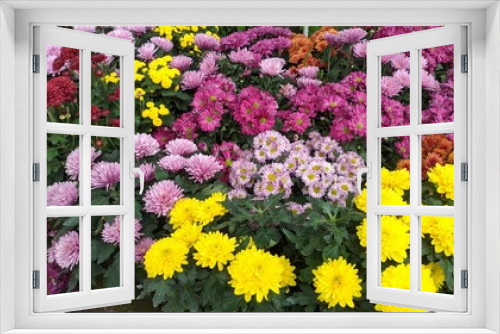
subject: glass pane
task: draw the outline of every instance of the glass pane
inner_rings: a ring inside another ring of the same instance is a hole
[[[47,294],[49,295],[66,293],[79,291],[79,264],[80,260],[79,251],[79,231],[80,217],[64,217],[60,218],[47,218],[47,247],[48,251],[47,258]]]
[[[422,54],[421,90],[422,98],[422,107],[421,120],[422,124],[441,123],[454,121],[454,45],[449,45],[421,50]]]
[[[410,244],[410,220],[409,216],[381,216],[379,220],[381,244],[381,286],[386,287],[409,290],[410,286],[410,276],[409,272],[410,252],[409,248]]]
[[[47,206],[69,206],[80,205],[79,196],[79,172],[80,174],[79,136],[75,135],[52,134],[48,132],[47,137]]]
[[[454,286],[454,217],[421,217],[422,235],[422,268],[421,291],[436,293],[453,294]]]
[[[401,137],[395,137],[381,138],[381,205],[408,205],[410,200],[409,190],[410,188],[410,162],[409,158],[410,144],[410,140],[409,136],[403,136]]]
[[[47,45],[47,121],[51,122],[77,124],[79,123],[79,96],[80,92],[79,87],[80,50],[52,45]]]
[[[120,205],[120,144],[121,142],[120,138],[102,137],[95,137],[91,137],[92,145],[102,153],[92,161],[91,178],[91,205]]]
[[[436,134],[434,135],[425,135],[421,136],[422,170],[422,204],[430,206],[454,206],[454,138],[453,134]]]
[[[406,52],[381,57],[381,127],[388,127],[410,125],[409,109],[410,97],[410,53]]]
[[[92,52],[91,55],[92,70],[91,97],[91,123],[94,125],[120,127],[120,57],[104,54]]]
[[[100,289],[120,286],[120,242],[121,216],[93,216],[91,220],[91,284],[92,289]]]

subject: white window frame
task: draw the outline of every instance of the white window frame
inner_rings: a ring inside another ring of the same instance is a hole
[[[220,1],[190,2],[115,2],[105,0],[96,2],[5,1],[1,3],[1,55],[0,82],[2,89],[0,97],[0,300],[0,331],[16,333],[76,333],[75,328],[86,329],[85,333],[144,333],[148,328],[157,333],[425,333],[500,333],[500,291],[500,223],[500,153],[496,148],[500,146],[499,123],[499,36],[500,20],[498,3],[491,1],[432,2],[336,1],[325,2],[309,1],[226,2]],[[459,24],[469,26],[470,85],[469,98],[470,167],[469,193],[471,198],[469,212],[471,243],[468,247],[469,259],[468,313],[400,314],[363,313],[321,314],[61,314],[34,314],[30,285],[32,262],[30,258],[32,241],[31,232],[32,213],[27,198],[30,192],[32,125],[30,121],[31,104],[27,98],[31,93],[30,50],[32,26],[36,24],[89,25],[153,25],[168,20],[169,25],[414,25]],[[484,262],[487,253],[488,267]]]

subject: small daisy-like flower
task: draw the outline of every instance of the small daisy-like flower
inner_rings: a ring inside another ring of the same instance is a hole
[[[224,267],[228,262],[234,260],[234,255],[233,253],[237,247],[236,238],[229,238],[229,236],[218,231],[214,232],[210,232],[201,236],[199,240],[195,243],[194,248],[196,251],[192,257],[197,261],[195,264],[204,268],[214,269],[217,265],[218,270],[222,271]]]
[[[238,199],[245,199],[248,195],[247,191],[243,188],[238,188],[231,190],[227,195],[229,200]]]
[[[326,192],[326,189],[323,183],[321,182],[314,182],[316,183],[312,183],[307,189],[308,189],[308,195],[314,198],[320,198],[324,196]]]
[[[48,187],[47,188],[47,206],[69,206],[73,205],[78,202],[79,192],[77,186],[77,182],[67,181],[65,182],[57,182]]]

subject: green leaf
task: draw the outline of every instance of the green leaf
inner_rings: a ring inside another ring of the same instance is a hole
[[[278,228],[272,227],[261,227],[257,232],[255,235],[254,240],[257,246],[260,248],[268,249],[276,245],[281,239],[281,235],[277,229]]]
[[[118,255],[113,262],[107,269],[104,274],[104,286],[105,288],[114,287],[119,287],[120,285],[120,257],[118,253]]]
[[[112,244],[105,243],[99,240],[95,239],[93,239],[91,243],[91,260],[96,262],[100,264],[109,259],[109,258],[117,248],[117,247]]]
[[[79,225],[80,220],[79,217],[68,217],[70,218],[66,218],[63,223],[63,226],[72,227],[80,226]]]
[[[58,157],[58,149],[56,148],[51,148],[47,149],[47,161],[52,161],[57,155]]]

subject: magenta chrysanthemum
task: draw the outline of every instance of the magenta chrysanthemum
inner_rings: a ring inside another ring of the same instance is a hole
[[[179,187],[173,181],[169,180],[165,180],[156,183],[151,186],[147,191],[143,199],[145,203],[144,207],[146,212],[155,213],[158,217],[163,216],[167,216],[172,208],[179,199],[183,197],[183,190]]]
[[[158,141],[149,134],[141,133],[135,134],[135,158],[139,159],[150,156],[152,156],[159,152],[160,148]]]
[[[79,234],[74,231],[70,231],[60,237],[54,245],[54,260],[60,267],[64,269],[68,268],[71,269],[79,263]]]
[[[48,187],[47,188],[47,206],[69,206],[73,205],[78,201],[79,192],[77,186],[77,182],[66,181],[68,182],[57,182]]]
[[[186,160],[186,166],[185,170],[195,182],[201,183],[210,179],[218,172],[222,170],[223,166],[212,156],[208,156],[200,154],[197,154]]]
[[[159,167],[170,172],[176,172],[180,171],[185,168],[186,162],[186,158],[183,157],[179,155],[171,155],[163,158],[159,160]]]
[[[113,162],[99,162],[92,168],[91,173],[91,188],[105,188],[108,190],[112,186],[120,181],[120,167],[119,163]]]
[[[197,151],[197,147],[195,143],[192,141],[187,139],[179,138],[181,139],[176,139],[172,140],[167,143],[165,148],[166,152],[170,155],[175,155],[186,156],[191,154]]]

